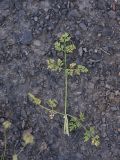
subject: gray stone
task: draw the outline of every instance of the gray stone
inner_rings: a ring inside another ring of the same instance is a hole
[[[76,38],[79,39],[80,39],[81,34],[80,31],[76,31],[75,34]]]
[[[82,56],[83,54],[83,50],[81,46],[78,50],[79,51],[79,55]]]
[[[111,158],[111,152],[109,150],[105,149],[102,151],[102,155],[100,156],[102,156],[102,160],[110,160]]]
[[[100,33],[99,32],[97,36],[100,37],[101,37],[102,34]]]
[[[46,150],[47,150],[48,147],[46,142],[42,142],[42,143],[39,150],[41,151],[39,152],[42,152]]]
[[[102,118],[102,122],[105,123],[106,121],[106,119],[104,118]]]
[[[75,9],[73,10],[71,10],[68,15],[69,18],[74,17],[75,18],[80,17],[80,16],[79,12]]]
[[[101,10],[104,10],[106,7],[105,1],[103,0],[100,0],[96,1],[96,7]]]
[[[87,29],[87,27],[86,26],[82,21],[79,25],[81,29],[83,29],[85,32]]]
[[[38,40],[34,40],[33,43],[34,45],[39,47],[40,45],[41,47],[41,42]]]
[[[14,35],[10,34],[7,38],[7,41],[9,45],[14,45],[15,44],[15,40]]]
[[[30,44],[32,40],[32,32],[29,30],[24,30],[19,36],[19,42],[23,44]]]
[[[94,83],[90,82],[88,82],[88,93],[91,94],[92,94],[94,87]]]
[[[28,160],[28,157],[22,152],[20,155],[20,159]],[[18,156],[18,158],[19,158],[19,157]]]
[[[7,36],[7,30],[4,28],[0,28],[0,40],[2,40],[6,38],[7,38],[8,34]]]
[[[98,51],[98,49],[95,49],[94,52],[97,53]]]
[[[0,25],[2,25],[5,20],[5,17],[1,15],[0,16]]]
[[[0,3],[0,10],[4,10],[9,8],[9,0],[1,0]]]
[[[112,36],[113,32],[112,28],[110,27],[105,27],[103,30],[102,35],[104,36],[108,36],[108,37]]]
[[[87,48],[83,48],[83,50],[86,54],[87,52]]]
[[[108,89],[110,89],[112,87],[108,84],[107,83],[105,87]]]
[[[76,159],[77,158],[82,160],[83,159],[83,155],[81,153],[77,153],[76,155]]]
[[[0,122],[2,123],[6,120],[4,118],[0,118]]]
[[[116,18],[116,14],[114,10],[113,12],[112,10],[108,12],[109,17],[113,19],[115,19]]]
[[[107,136],[106,131],[106,124],[103,123],[101,126],[102,136],[105,137]]]
[[[65,158],[65,156],[63,155],[58,155],[58,158],[56,159],[60,160],[64,160]]]
[[[116,90],[115,93],[116,96],[120,96],[120,91],[118,90]]]
[[[118,107],[116,106],[112,106],[111,109],[113,111],[117,111],[118,109]]]
[[[48,0],[44,1],[41,1],[40,3],[40,7],[46,11],[47,12],[50,8],[50,4]]]
[[[21,10],[22,5],[22,1],[20,0],[15,0],[14,4],[15,2],[15,8],[19,10],[20,8]]]
[[[38,21],[38,17],[34,17],[34,21]]]

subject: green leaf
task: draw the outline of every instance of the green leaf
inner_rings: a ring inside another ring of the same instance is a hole
[[[71,43],[71,38],[69,34],[67,33],[63,33],[65,34],[62,34],[57,42],[55,42],[54,47],[55,45],[55,50],[59,52],[68,53],[72,53],[74,49],[75,50],[76,49],[75,45]]]
[[[71,76],[76,75],[80,75],[82,73],[87,73],[88,71],[88,70],[85,66],[79,65],[75,64],[77,63],[72,63],[68,66],[70,67],[67,69],[67,74]]]
[[[75,118],[71,118],[71,120],[69,122],[69,131],[71,132],[76,130],[77,129],[82,127],[82,122],[83,122],[85,118],[84,119],[84,114],[82,112],[80,115],[80,118],[75,117],[77,118],[73,117]]]
[[[74,44],[69,44],[71,45],[67,45],[65,48],[65,52],[68,53],[72,53],[76,48]]]
[[[54,99],[49,99],[47,102],[47,103],[51,108],[55,108],[57,106],[58,102]]]
[[[95,133],[95,131],[94,127],[90,127],[90,133],[92,137]]]
[[[97,134],[96,136],[92,138],[92,145],[95,145],[97,148],[100,144],[100,138]]]
[[[49,59],[48,61],[47,59],[48,69],[49,69],[53,71],[59,71],[59,73],[62,69],[63,63],[61,59],[57,59],[56,61],[53,59]]]
[[[85,66],[81,65],[78,65],[77,69],[81,71],[79,72],[86,73],[88,72],[88,70]]]
[[[40,99],[35,97],[33,94],[29,93],[28,94],[28,95],[32,100],[34,104],[39,105],[41,104],[41,100]]]
[[[77,75],[80,75],[80,73],[87,73],[88,71],[88,70],[85,66],[79,65],[77,65],[77,66],[74,73]]]
[[[63,47],[60,42],[56,41],[58,42],[55,42],[54,47],[55,45],[55,50],[60,52],[63,51]]]
[[[90,137],[88,135],[84,135],[84,142],[85,142],[89,141]]]
[[[88,130],[86,130],[84,134],[84,142],[86,142],[91,138],[90,134]]]
[[[80,121],[83,122],[84,122],[85,118],[84,114],[81,112],[79,118],[80,116]]]
[[[85,130],[84,137],[84,141],[86,142],[92,138],[93,137],[94,137],[95,132],[94,127],[90,127],[90,128]]]
[[[68,33],[65,33],[61,35],[60,39],[59,39],[61,43],[65,43],[70,41],[71,38]]]
[[[66,69],[66,71],[67,75],[72,76],[73,76],[74,70],[72,69]]]
[[[76,63],[71,63],[70,65],[70,69],[74,69],[76,67]]]

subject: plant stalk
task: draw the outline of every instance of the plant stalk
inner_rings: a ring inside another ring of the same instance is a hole
[[[64,65],[65,65],[64,69],[65,83],[65,87],[64,100],[64,134],[67,134],[69,137],[69,132],[68,121],[67,108],[67,96],[68,98],[67,94],[67,90],[68,84],[67,86],[68,81],[67,77],[68,79],[67,70],[67,64],[66,59],[67,61],[66,57],[67,59],[66,54],[66,52],[64,52]]]
[[[64,107],[64,113],[66,116],[67,112],[67,75],[66,68],[67,70],[66,63],[66,52],[64,53],[65,55],[64,59],[65,63],[64,73],[65,79],[65,94],[64,105],[65,109]]]

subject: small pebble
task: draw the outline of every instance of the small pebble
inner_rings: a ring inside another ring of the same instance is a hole
[[[82,56],[83,54],[83,50],[81,46],[78,50],[79,51],[79,55]]]
[[[38,21],[38,17],[34,17],[34,21]]]

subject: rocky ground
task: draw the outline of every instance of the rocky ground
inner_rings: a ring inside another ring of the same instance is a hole
[[[0,153],[3,153],[3,129],[1,124],[6,120],[10,120],[12,122],[12,126],[8,133],[8,143],[7,147],[6,160],[12,160],[11,156],[14,151],[14,147],[18,151],[22,145],[21,137],[24,130],[30,130],[35,138],[35,142],[32,146],[28,146],[20,155],[18,159],[23,160],[119,160],[120,156],[119,148],[120,120],[120,1],[108,0],[0,0]],[[42,99],[43,103],[49,98],[55,98],[59,103],[59,107],[64,105],[63,96],[64,78],[62,73],[60,74],[52,73],[47,70],[46,60],[50,57],[55,58],[59,56],[55,51],[53,44],[59,36],[65,32],[70,33],[74,42],[77,47],[75,53],[68,58],[68,62],[76,61],[76,63],[85,65],[89,70],[89,74],[69,79],[69,107],[68,112],[76,116],[80,112],[85,113],[86,121],[89,125],[94,125],[97,131],[100,136],[101,142],[100,146],[97,148],[88,143],[83,143],[83,132],[79,129],[73,133],[68,137],[63,134],[63,120],[58,115],[51,122],[44,110],[39,109],[27,98],[27,93],[31,92]]]

